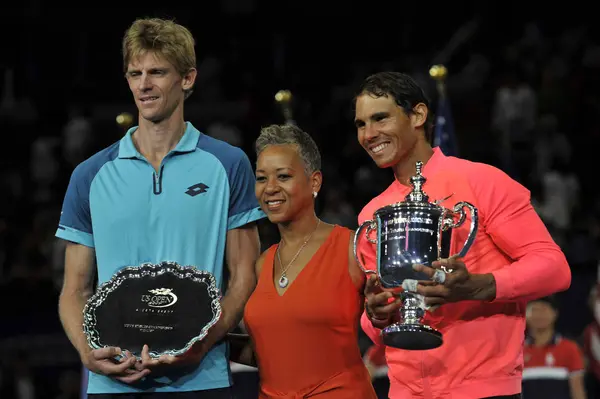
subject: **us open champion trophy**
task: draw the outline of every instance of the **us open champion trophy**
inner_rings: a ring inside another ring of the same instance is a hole
[[[431,267],[434,261],[449,257],[449,242],[452,230],[462,225],[467,219],[465,208],[470,212],[470,232],[458,256],[463,257],[469,250],[475,238],[478,226],[478,210],[469,202],[458,202],[451,211],[438,204],[446,199],[431,203],[423,188],[426,179],[421,173],[423,164],[419,160],[416,164],[416,173],[410,180],[413,190],[406,196],[404,201],[381,208],[374,212],[374,219],[363,222],[356,231],[354,242],[354,254],[361,269],[366,273],[376,273],[383,288],[401,288],[404,282],[429,279],[427,275],[413,270],[413,264],[419,264]],[[443,341],[441,332],[423,323],[422,319],[425,314],[422,295],[405,290],[401,293],[402,305],[399,311],[399,321],[390,325],[382,330],[382,338],[385,345],[401,349],[420,350],[438,348]],[[366,228],[366,239],[371,243],[377,245],[376,252],[377,271],[365,270],[358,255],[358,244],[362,231]],[[372,232],[376,232],[376,239],[369,237]],[[453,271],[442,269],[446,274]]]
[[[125,267],[114,274],[111,279],[101,285],[85,305],[83,329],[90,347],[96,349],[108,346],[119,347],[139,358],[144,344],[148,345],[151,357],[156,358],[163,354],[176,356],[184,353],[190,349],[194,343],[203,339],[221,316],[220,293],[213,275],[206,271],[201,271],[193,266],[181,266],[174,262],[162,262],[158,264],[145,263],[139,266]]]

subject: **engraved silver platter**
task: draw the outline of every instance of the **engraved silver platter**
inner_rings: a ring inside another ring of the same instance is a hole
[[[205,338],[209,331],[217,322],[221,315],[221,293],[211,272],[198,270],[195,266],[182,266],[175,262],[165,261],[157,264],[146,263],[121,269],[112,276],[110,280],[100,285],[84,307],[83,331],[86,335],[89,346],[94,349],[110,346],[119,347],[124,351],[128,351],[136,357],[140,357],[143,345],[149,345],[150,356],[156,358],[163,354],[176,356],[184,354],[197,342]]]

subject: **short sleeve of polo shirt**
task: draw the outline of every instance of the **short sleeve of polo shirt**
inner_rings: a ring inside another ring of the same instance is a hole
[[[119,148],[119,142],[116,143],[97,153],[77,166],[72,173],[63,202],[58,228],[55,235],[59,238],[79,244],[94,248],[95,246],[92,224],[90,201],[90,190],[94,179],[103,166],[112,161],[117,157]]]
[[[250,162],[246,154],[241,149],[235,148],[235,160],[231,168],[228,173],[230,188],[229,210],[228,221],[228,230],[238,228],[246,224],[262,218],[265,216],[258,204],[255,194],[255,176]]]
[[[76,167],[71,176],[70,181],[64,199],[58,229],[55,236],[63,239],[90,247],[94,247],[94,243],[91,218],[89,197],[91,182],[93,174],[87,172],[86,164],[81,164]]]
[[[570,374],[581,372],[585,370],[584,360],[583,355],[581,349],[577,343],[573,341],[568,341],[568,361],[567,367]]]

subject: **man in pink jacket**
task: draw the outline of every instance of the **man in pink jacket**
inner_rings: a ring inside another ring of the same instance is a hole
[[[530,203],[530,192],[501,171],[491,166],[444,155],[439,148],[432,148],[426,138],[432,127],[432,118],[425,93],[411,77],[399,73],[385,72],[369,76],[361,87],[355,100],[355,120],[359,142],[380,168],[391,168],[395,176],[393,183],[381,194],[369,202],[359,214],[359,223],[372,218],[377,209],[403,200],[411,190],[409,179],[414,174],[416,161],[424,162],[423,175],[427,179],[423,189],[432,201],[445,199],[440,205],[450,208],[459,201],[471,202],[478,210],[479,226],[474,243],[464,258],[443,259],[433,263],[433,268],[417,265],[414,270],[425,272],[431,279],[441,266],[455,270],[445,275],[445,282],[422,281],[416,287],[416,292],[424,297],[426,305],[437,305],[427,311],[423,321],[443,334],[443,344],[436,349],[411,351],[386,347],[391,399],[419,398],[438,399],[520,398],[521,388],[526,305],[528,301],[565,290],[570,286],[570,270],[563,253],[555,243]],[[360,324],[376,345],[381,345],[380,330],[396,321],[400,304],[397,291],[382,288],[373,274],[369,276],[365,291],[367,302]],[[361,238],[358,252],[367,268],[376,270],[376,246]],[[458,253],[469,232],[468,220],[459,228],[454,228],[450,254]]]

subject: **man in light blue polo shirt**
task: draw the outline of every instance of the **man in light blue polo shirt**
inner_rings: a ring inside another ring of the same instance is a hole
[[[123,38],[124,65],[128,82],[139,111],[139,126],[131,128],[121,140],[81,163],[73,172],[65,197],[57,235],[67,241],[64,282],[59,303],[59,312],[65,331],[89,371],[88,396],[99,399],[118,394],[132,394],[124,397],[163,398],[229,398],[231,381],[225,344],[221,340],[240,321],[244,305],[256,285],[254,266],[260,250],[258,232],[254,222],[264,217],[254,196],[254,174],[247,156],[240,149],[202,134],[183,118],[183,103],[192,90],[196,75],[193,37],[187,29],[171,21],[151,19],[135,21]],[[151,359],[145,347],[141,361],[129,356],[116,364],[112,359],[121,352],[119,348],[90,349],[82,329],[82,309],[93,291],[94,271],[101,285],[122,267],[172,260],[182,265],[193,265],[213,273],[218,285],[222,285],[224,261],[229,269],[229,283],[222,301],[222,316],[203,341],[182,356]]]

